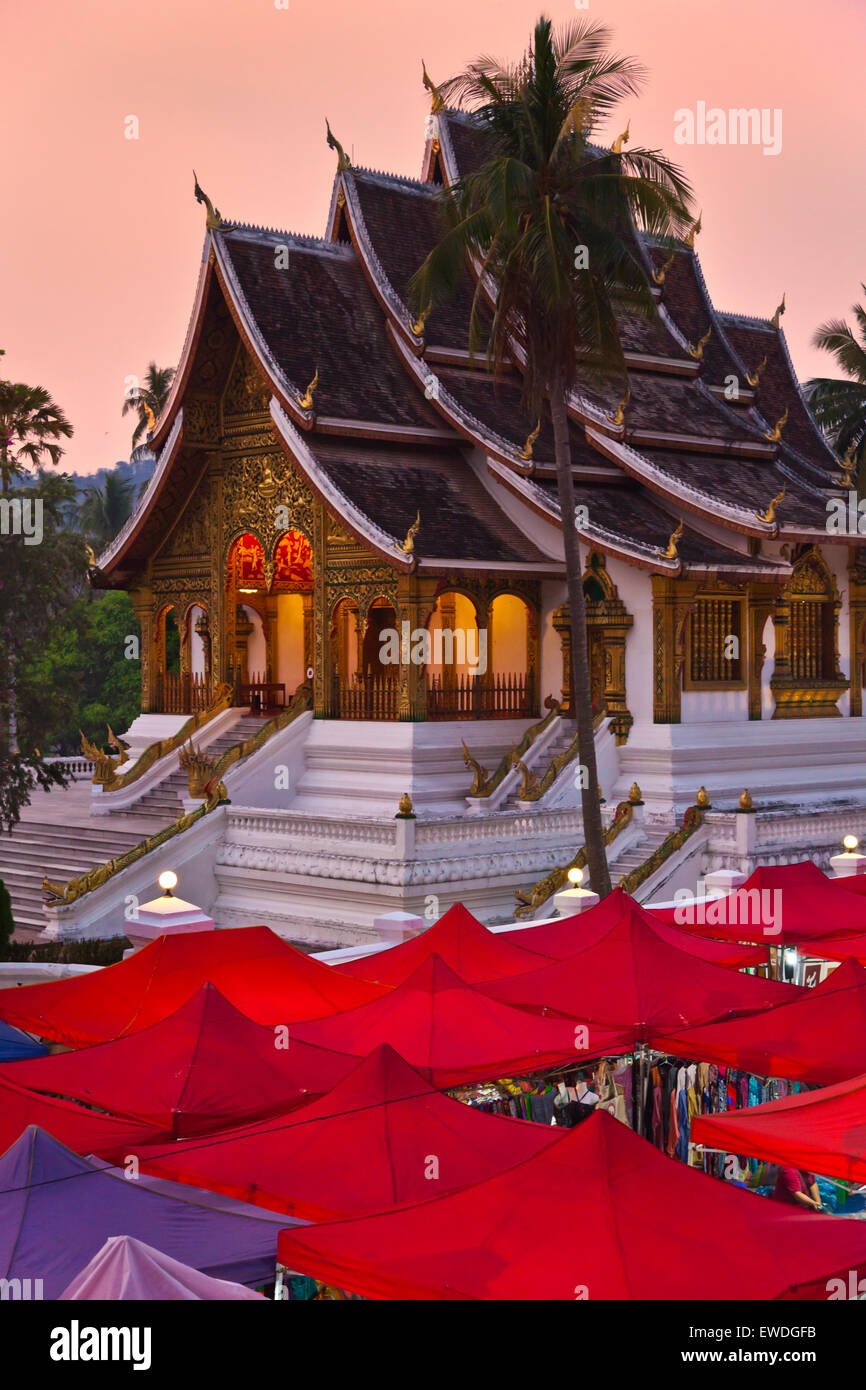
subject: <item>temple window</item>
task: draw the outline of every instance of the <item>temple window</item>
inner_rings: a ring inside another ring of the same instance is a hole
[[[726,687],[740,685],[744,679],[745,664],[741,638],[744,630],[743,600],[726,596],[700,596],[695,599],[689,625],[686,687]]]

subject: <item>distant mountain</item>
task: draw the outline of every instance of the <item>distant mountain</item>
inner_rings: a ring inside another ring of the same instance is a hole
[[[132,460],[120,460],[110,468],[103,468],[93,473],[85,474],[69,474],[70,478],[80,490],[84,490],[103,486],[107,474],[116,472],[124,479],[132,482],[138,492],[143,484],[149,480],[154,470],[156,459],[154,455],[145,449]]]

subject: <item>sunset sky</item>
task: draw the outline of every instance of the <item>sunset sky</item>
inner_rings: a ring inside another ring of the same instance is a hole
[[[666,150],[692,179],[704,225],[697,247],[716,307],[769,316],[786,290],[785,328],[800,377],[832,372],[831,360],[810,347],[810,337],[823,318],[848,315],[866,277],[866,181],[863,176],[862,72],[866,43],[865,0],[602,0],[580,9],[567,0],[286,0],[183,0],[43,0],[39,5],[0,0],[4,209],[0,231],[0,341],[3,375],[47,387],[75,425],[64,466],[86,473],[129,455],[131,418],[120,416],[125,379],[155,359],[162,366],[176,364],[189,318],[204,230],[204,210],[194,201],[192,168],[226,218],[314,234],[322,233],[336,160],[324,139],[325,116],[357,164],[417,176],[429,99],[420,82],[421,58],[440,81],[483,51],[508,60],[518,57],[541,10],[558,22],[579,18],[603,19],[614,28],[616,49],[640,57],[650,72],[642,98],[623,107],[617,130],[631,117],[632,142]],[[674,112],[703,102],[709,107],[756,107],[782,111],[782,149],[774,158],[755,146],[676,145]],[[123,138],[127,117],[138,117],[140,139]]]

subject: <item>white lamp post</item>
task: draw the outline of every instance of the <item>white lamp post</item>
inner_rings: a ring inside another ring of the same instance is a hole
[[[569,888],[559,891],[554,897],[554,905],[557,915],[561,917],[568,917],[586,911],[599,903],[599,896],[589,889],[585,889],[581,887],[585,872],[580,868],[574,867],[568,870]]]
[[[203,912],[201,908],[174,895],[178,880],[176,872],[166,869],[159,875],[158,882],[163,891],[162,895],[138,907],[134,915],[126,921],[124,931],[134,948],[140,947],[161,936],[176,935],[194,931],[214,930],[214,921]]]
[[[859,841],[855,835],[851,834],[843,837],[844,852],[831,856],[830,863],[835,877],[844,877],[866,872],[866,856],[858,851]]]

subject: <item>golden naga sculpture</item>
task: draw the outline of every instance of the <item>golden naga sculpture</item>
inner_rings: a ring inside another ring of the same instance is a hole
[[[709,793],[706,788],[702,785],[697,792],[695,804],[702,809],[708,809],[711,805]]]
[[[857,464],[855,459],[856,445],[852,444],[842,459],[838,461],[843,471],[843,477],[841,481],[841,486],[847,490],[852,489],[856,483]]]
[[[462,740],[462,749],[464,765],[473,772],[473,781],[468,796],[480,796],[484,791],[488,775],[487,771],[470,753],[464,740]]]
[[[114,734],[110,724],[106,724],[109,747],[117,747],[119,754],[118,767],[129,761],[127,754],[129,744],[122,740]]]
[[[784,292],[780,303],[777,307],[771,321],[773,327],[778,330],[780,327],[781,316],[786,312],[785,294]]]
[[[524,446],[519,452],[519,457],[527,462],[533,459],[533,447],[539,435],[541,427],[541,421],[539,417],[536,427],[528,436]]]
[[[519,759],[516,764],[522,774],[521,782],[518,790],[517,797],[519,801],[538,799],[539,785],[539,780],[535,773],[529,768],[523,760]]]
[[[612,147],[612,153],[619,156],[623,150],[623,145],[629,141],[630,135],[630,119],[625,129],[614,141]]]
[[[351,168],[351,162],[346,154],[342,145],[335,137],[326,118],[326,137],[328,146],[336,151],[338,156],[338,171],[342,172]]]
[[[655,284],[660,286],[664,284],[667,273],[673,264],[676,256],[676,251],[672,250],[662,266],[658,269],[652,269],[652,278]]]
[[[424,87],[431,94],[431,113],[436,114],[445,109],[445,102],[439,88],[434,84],[427,71],[424,60],[422,58],[422,79]]]
[[[206,796],[206,789],[216,770],[218,761],[195,747],[190,736],[189,744],[179,751],[178,762],[181,769],[187,773],[189,795],[192,799]]]
[[[316,368],[313,378],[308,385],[306,391],[303,395],[298,394],[296,398],[299,405],[304,411],[311,411],[314,407],[314,395],[318,385],[319,377],[318,368]]]
[[[669,539],[666,549],[660,552],[664,558],[671,560],[678,559],[678,544],[682,536],[684,528],[684,522],[681,520]]]
[[[418,532],[420,525],[420,509],[416,515],[415,521],[411,524],[404,542],[398,544],[398,548],[405,554],[410,555],[414,553],[414,548],[415,538]]]
[[[630,387],[627,387],[624,395],[618,405],[614,414],[608,417],[611,423],[618,427],[622,427],[624,423],[626,409],[630,402]]]
[[[206,229],[211,230],[219,230],[229,226],[209,197],[199,185],[194,169],[194,192],[196,201],[205,205],[206,209]]]
[[[772,499],[764,513],[759,512],[755,513],[759,520],[768,524],[774,524],[776,517],[776,511],[783,501],[786,494],[786,484],[783,484],[781,491]]]
[[[80,729],[82,754],[93,764],[93,771],[92,782],[97,785],[103,785],[110,782],[114,778],[116,770],[124,759],[122,752],[120,757],[116,759],[88,740]]]
[[[702,360],[704,353],[704,348],[709,341],[712,335],[712,324],[705,334],[699,340],[697,346],[689,346],[688,350],[691,357],[696,360]]]
[[[767,358],[766,353],[759,364],[758,364],[753,373],[746,373],[746,379],[750,387],[755,388],[758,386],[761,376],[767,364]]]
[[[695,240],[696,236],[702,231],[702,213],[700,213],[697,219],[693,224],[685,239],[685,243],[690,249],[694,250]]]
[[[765,438],[771,442],[776,443],[780,441],[783,429],[788,419],[789,410],[787,405],[782,415],[777,421],[773,429],[765,432]]]

